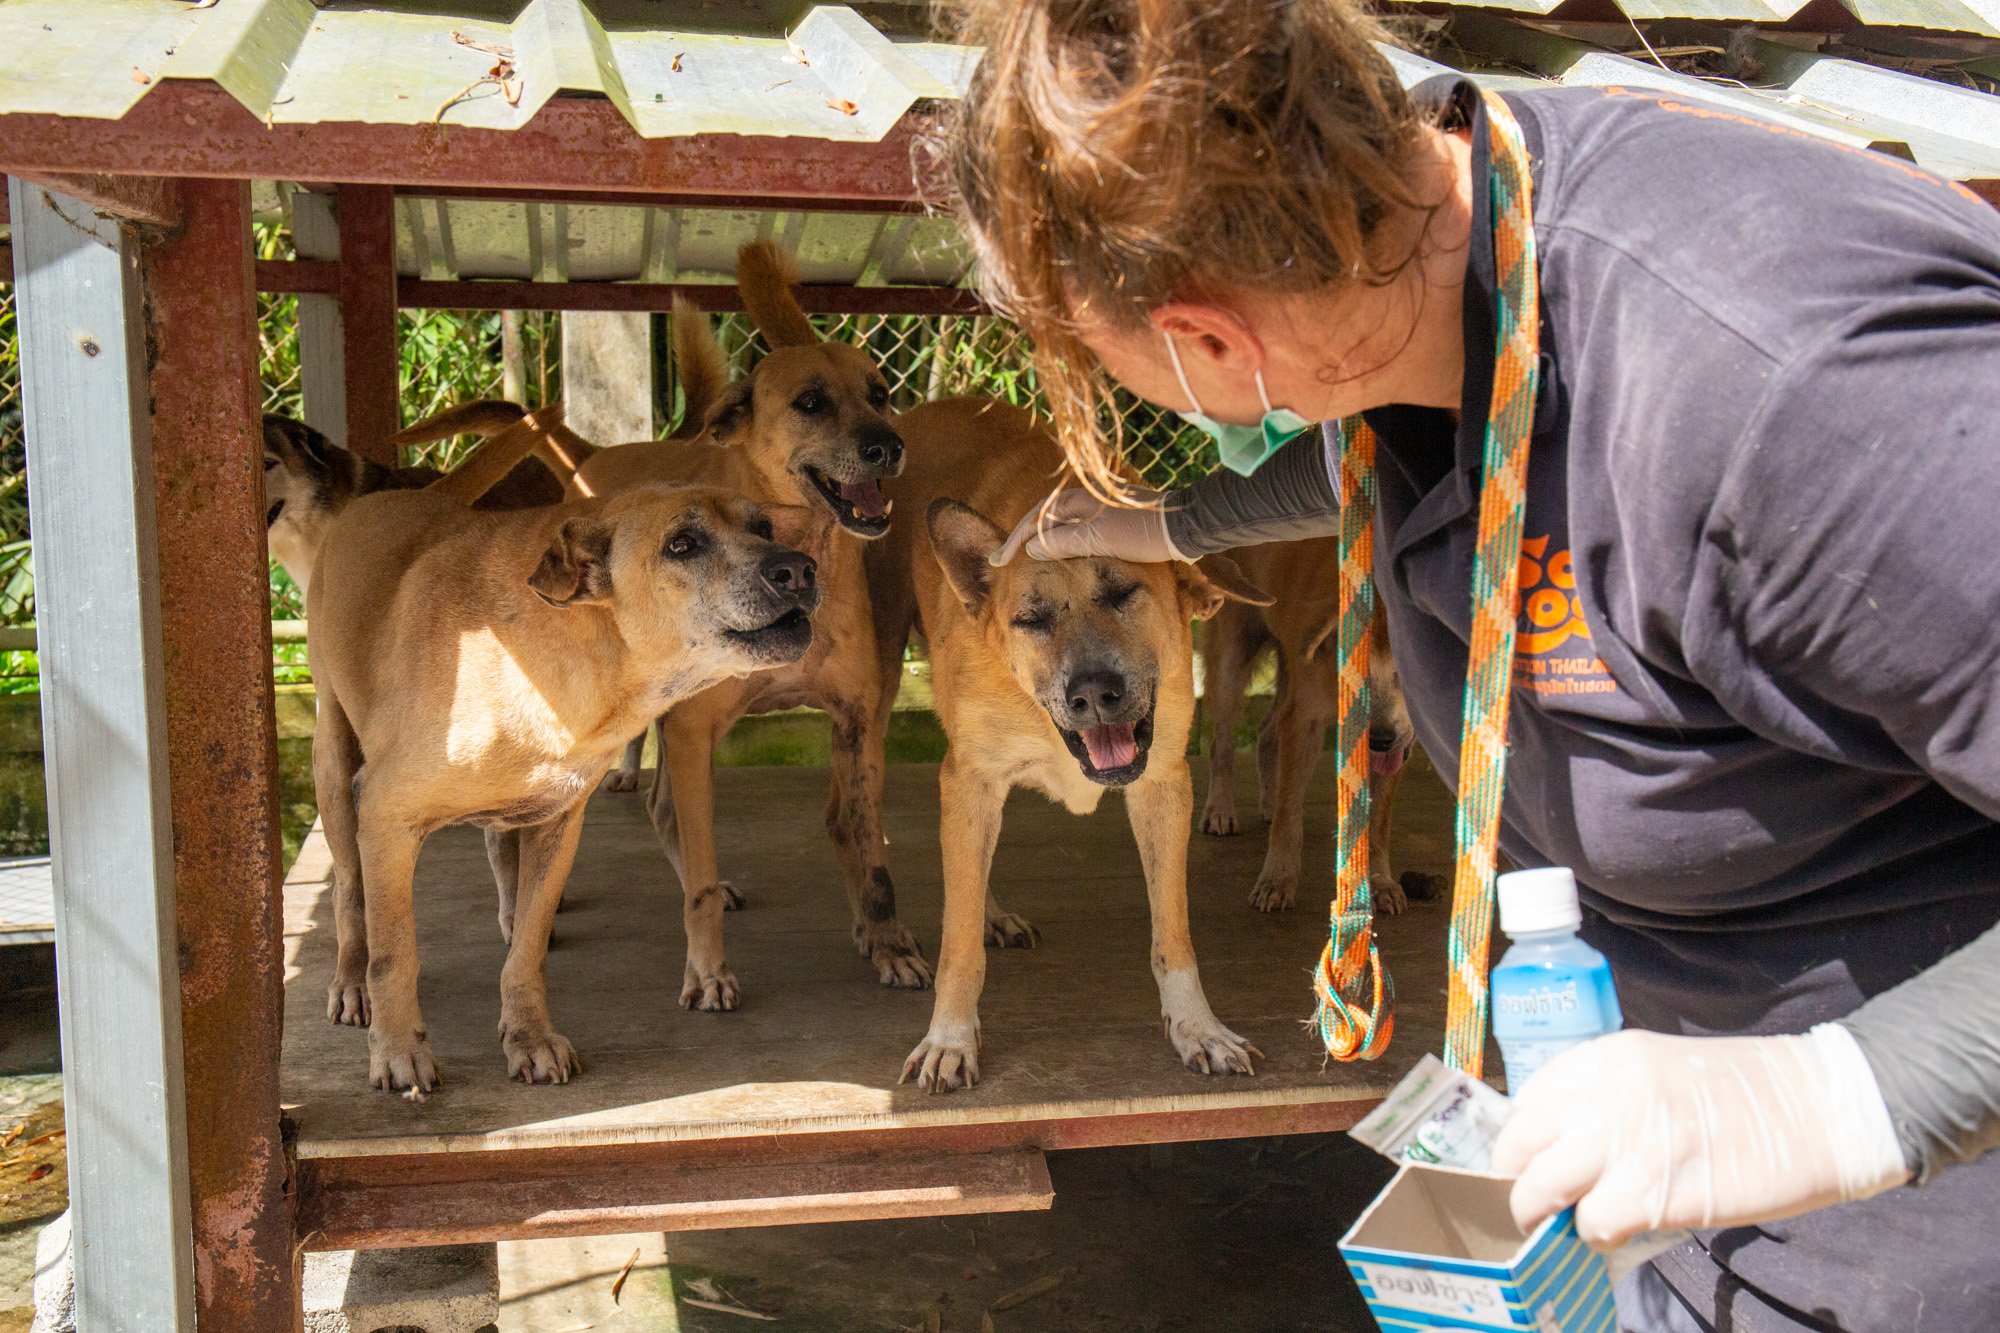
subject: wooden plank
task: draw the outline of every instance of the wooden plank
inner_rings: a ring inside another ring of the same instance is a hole
[[[387,439],[400,428],[400,380],[397,341],[397,305],[393,193],[385,186],[347,185],[338,190],[335,203],[340,241],[340,324],[345,397],[346,448],[376,462],[392,465],[397,461]]]
[[[326,293],[300,288],[297,310],[302,419],[344,448],[347,438],[347,390],[339,275],[340,233],[333,209],[333,195],[321,192],[295,191],[290,195],[290,213],[295,245],[304,263],[317,266],[328,281]],[[285,291],[291,288],[266,284],[266,269],[292,265],[259,263],[259,291]]]
[[[116,121],[46,115],[0,115],[0,170],[259,179],[612,194],[673,198],[690,196],[874,204],[919,200],[912,167],[914,145],[937,129],[936,117],[913,111],[877,143],[721,134],[641,138],[607,99],[554,97],[522,128],[510,131],[434,124],[400,125],[336,122],[268,125],[224,89],[193,81],[165,80]]]
[[[95,1330],[192,1330],[195,1312],[174,895],[143,300],[135,238],[87,205],[16,178],[10,184],[31,501],[35,515],[43,722],[56,898],[58,972],[79,1325]]]
[[[810,769],[719,769],[717,776],[721,859],[751,904],[728,920],[729,955],[747,999],[733,1015],[688,1014],[675,1005],[682,944],[676,889],[635,796],[600,796],[594,803],[549,962],[552,1014],[583,1053],[587,1072],[566,1087],[528,1087],[506,1081],[489,1017],[502,956],[480,838],[467,829],[434,835],[419,867],[417,910],[428,1028],[448,1083],[421,1106],[368,1089],[361,1035],[326,1023],[321,996],[332,966],[322,847],[312,839],[288,879],[286,1100],[297,1104],[301,1170],[332,1169],[338,1159],[370,1158],[376,1170],[419,1171],[415,1158],[548,1151],[686,1151],[734,1140],[767,1158],[790,1151],[824,1156],[840,1134],[885,1151],[918,1140],[951,1152],[1303,1131],[1350,1125],[1442,1033],[1445,909],[1430,904],[1382,924],[1383,948],[1399,984],[1398,1042],[1377,1064],[1329,1066],[1301,1022],[1312,1010],[1307,972],[1324,938],[1332,766],[1312,789],[1313,873],[1294,912],[1265,917],[1245,902],[1263,854],[1262,836],[1192,839],[1190,913],[1205,986],[1219,1016],[1266,1052],[1255,1078],[1210,1078],[1183,1070],[1160,1033],[1137,855],[1116,796],[1082,820],[1029,793],[1011,802],[992,880],[1000,900],[1044,928],[1041,948],[993,953],[982,1010],[986,1045],[978,1089],[933,1097],[894,1080],[929,1019],[931,995],[879,988],[849,942],[847,910],[821,826],[826,775]],[[885,822],[903,917],[934,951],[940,888],[935,767],[891,765]],[[1450,864],[1450,802],[1419,763],[1399,793],[1398,852],[1408,866],[1438,870]]]
[[[251,279],[250,191],[247,181],[175,182],[187,222],[173,237],[142,252],[150,327],[154,470],[185,1079],[196,1270],[196,1316],[201,1327],[284,1333],[295,1325],[300,1298],[278,1089],[282,1003],[278,777],[265,540],[255,291]]]
[[[145,176],[84,174],[64,172],[26,174],[24,178],[87,204],[97,211],[121,220],[174,229],[181,227],[185,217],[185,207],[176,181]]]
[[[674,1231],[1045,1210],[1054,1199],[1043,1153],[1021,1149],[995,1153],[895,1155],[769,1164],[729,1162],[701,1165],[621,1162],[618,1171],[576,1171],[565,1161],[557,1171],[525,1162],[503,1176],[449,1186],[415,1188],[399,1173],[353,1174],[311,1192],[303,1222],[307,1249],[387,1248],[644,1231]]]

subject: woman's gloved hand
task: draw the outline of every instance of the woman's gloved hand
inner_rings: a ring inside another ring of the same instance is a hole
[[[1167,531],[1164,493],[1137,486],[1130,492],[1134,507],[1108,506],[1079,487],[1057,491],[1023,517],[1005,543],[988,558],[993,567],[1006,565],[1024,548],[1030,559],[1055,560],[1082,557],[1106,557],[1148,563],[1187,559],[1174,546]]]
[[[1710,1228],[1775,1220],[1877,1193],[1906,1180],[1910,1172],[1868,1060],[1846,1029],[1831,1023],[1802,1036],[1699,1038],[1624,1031],[1588,1042],[1551,1060],[1514,1095],[1514,1109],[1494,1148],[1494,1170],[1517,1177],[1511,1196],[1512,1213],[1525,1232],[1571,1203],[1582,1239],[1596,1248],[1612,1248],[1638,1233],[1666,1228]]]

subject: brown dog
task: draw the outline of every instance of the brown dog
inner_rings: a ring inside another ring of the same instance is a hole
[[[1319,761],[1327,729],[1337,721],[1337,658],[1327,638],[1337,609],[1336,540],[1330,537],[1246,547],[1233,554],[1248,577],[1275,597],[1270,607],[1226,606],[1204,626],[1202,647],[1211,777],[1201,825],[1204,833],[1226,836],[1239,831],[1234,782],[1237,716],[1255,666],[1268,651],[1276,656],[1276,692],[1258,731],[1257,750],[1261,804],[1269,826],[1266,859],[1249,901],[1261,911],[1284,910],[1295,904],[1303,860],[1305,791]],[[1392,796],[1414,738],[1380,608],[1370,629],[1370,884],[1377,909],[1394,915],[1406,909],[1408,899],[1436,896],[1435,878],[1412,870],[1399,879],[1391,869],[1390,838]]]
[[[775,543],[771,519],[748,500],[713,487],[636,487],[611,498],[510,513],[469,512],[449,479],[426,491],[376,494],[354,500],[327,533],[310,595],[309,659],[320,693],[314,776],[333,866],[338,962],[329,994],[330,1017],[369,1027],[371,1084],[427,1091],[439,1081],[418,1004],[411,880],[419,847],[431,830],[456,822],[519,831],[520,892],[502,984],[501,1037],[510,1073],[529,1081],[565,1081],[578,1067],[574,1050],[550,1022],[544,989],[549,927],[576,848],[586,800],[629,736],[660,709],[720,681],[797,661],[811,646],[815,572],[810,558]],[[778,516],[796,529],[804,520],[796,511]]]
[[[730,385],[711,328],[690,305],[676,304],[673,334],[691,410],[703,420],[700,435],[597,449],[570,481],[572,493],[608,496],[637,485],[669,481],[719,485],[765,503],[808,506],[838,529],[818,551],[821,601],[811,650],[791,667],[722,685],[682,702],[657,720],[662,762],[647,800],[652,822],[683,886],[688,951],[681,1000],[684,1007],[716,1012],[736,1009],[742,992],[724,954],[723,911],[742,905],[741,895],[719,875],[714,829],[712,753],[729,726],[746,714],[809,705],[825,709],[833,725],[833,786],[826,818],[849,899],[856,945],[885,985],[922,988],[932,977],[914,938],[898,920],[881,825],[883,750],[865,742],[885,725],[871,608],[862,566],[862,543],[890,531],[890,505],[880,485],[902,469],[903,442],[888,412],[888,386],[872,360],[858,348],[819,340],[791,293],[789,260],[774,245],[763,241],[743,248],[737,267],[745,305],[773,349],[748,376]]]
[[[264,480],[269,551],[284,567],[304,596],[309,588],[313,564],[329,523],[356,497],[386,490],[422,489],[444,475],[430,467],[384,467],[336,445],[318,431],[293,418],[267,413],[264,419]],[[522,460],[478,500],[477,509],[506,510],[558,503],[563,497],[562,482],[539,460]],[[391,443],[399,444],[463,433],[460,429],[429,433],[441,418],[433,418],[391,438]],[[522,419],[522,409],[502,403],[503,412],[484,416],[479,433],[491,433]]]
[[[935,1005],[930,1030],[905,1063],[902,1075],[938,1092],[977,1082],[984,941],[1004,935],[1011,918],[990,898],[988,875],[1007,794],[1016,785],[1037,788],[1078,814],[1094,811],[1107,787],[1122,787],[1146,877],[1153,927],[1152,960],[1168,1037],[1187,1067],[1206,1073],[1252,1073],[1253,1048],[1215,1018],[1202,991],[1188,925],[1186,862],[1193,796],[1185,748],[1194,717],[1190,619],[1212,614],[1225,597],[1264,600],[1225,559],[1151,566],[1098,558],[1047,562],[1019,558],[997,570],[987,562],[1017,520],[1045,497],[1062,460],[1054,440],[1028,413],[990,400],[954,399],[922,405],[898,419],[910,445],[911,468],[890,490],[907,506],[921,506],[928,521],[871,558],[885,672],[900,653],[908,630],[919,625],[929,644],[934,694],[950,747],[940,774],[945,905]]]

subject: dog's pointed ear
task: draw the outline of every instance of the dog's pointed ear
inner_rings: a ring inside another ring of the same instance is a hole
[[[933,548],[947,580],[969,615],[978,618],[990,594],[992,569],[988,557],[1003,544],[1006,535],[984,515],[957,500],[942,497],[932,503],[925,519]]]
[[[755,371],[728,385],[710,408],[704,424],[704,430],[715,442],[732,443],[751,424],[756,375]]]
[[[834,520],[823,508],[798,505],[764,504],[759,507],[772,524],[774,542],[801,552],[821,563],[826,559]]]
[[[282,458],[288,455],[299,458],[316,471],[324,472],[330,469],[329,450],[332,444],[323,434],[299,420],[276,413],[266,413],[263,419],[265,447]]]
[[[1233,560],[1224,555],[1210,555],[1192,564],[1176,562],[1174,566],[1177,580],[1189,602],[1191,618],[1199,620],[1210,618],[1220,609],[1225,600],[1233,600],[1256,606],[1270,606],[1275,599],[1250,580]]]
[[[612,533],[611,525],[597,517],[573,517],[562,522],[527,583],[549,605],[559,607],[607,601],[611,593],[610,556]]]

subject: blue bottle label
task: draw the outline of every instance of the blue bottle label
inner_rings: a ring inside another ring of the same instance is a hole
[[[1492,1028],[1501,1047],[1510,1089],[1518,1090],[1534,1072],[1561,1052],[1620,1026],[1615,999],[1604,1003],[1610,992],[1608,969],[1602,965],[1583,967],[1562,963],[1547,963],[1528,966],[1496,968],[1491,978]]]

